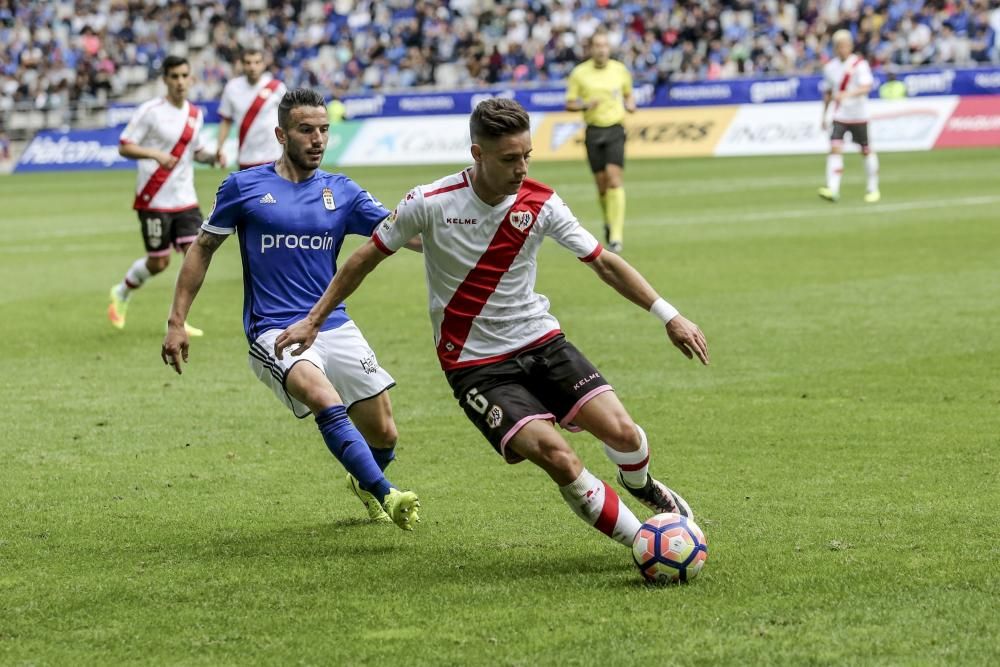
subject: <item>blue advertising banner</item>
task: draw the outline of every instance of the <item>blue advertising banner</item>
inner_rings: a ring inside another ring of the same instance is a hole
[[[349,120],[381,117],[459,115],[469,113],[481,100],[496,97],[516,99],[529,112],[563,111],[565,103],[565,89],[562,85],[538,88],[520,89],[501,87],[463,91],[427,92],[355,95],[346,96],[343,100]],[[644,107],[670,107],[817,101],[821,99],[819,75],[763,79],[753,78],[697,82],[680,82],[657,87],[646,83],[635,88],[637,104]],[[898,73],[898,78],[907,86],[908,96],[1000,94],[1000,68],[981,68],[977,69],[932,69]],[[108,126],[117,126],[128,122],[138,104],[115,104],[108,110]],[[205,112],[206,123],[217,123],[219,102],[215,100],[198,102]],[[878,88],[886,79],[885,73],[877,70],[872,97],[878,97]]]
[[[135,162],[119,155],[118,150],[120,128],[105,128],[93,130],[80,130],[65,132],[49,130],[39,132],[28,145],[18,161],[14,171],[20,173],[39,171],[71,171],[87,169],[125,169],[134,168]]]
[[[562,111],[565,104],[565,87],[559,86],[530,89],[495,88],[466,91],[427,93],[354,95],[343,98],[348,118],[357,119],[414,115],[464,114],[470,112],[481,100],[493,97],[503,97],[515,99],[530,112]],[[670,84],[656,88],[650,84],[637,86],[635,90],[638,105],[652,107],[701,106],[720,104],[748,104],[821,100],[820,75],[760,79],[755,78]],[[1000,94],[1000,68],[934,69],[899,73],[898,78],[907,86],[908,96]],[[872,97],[877,97],[878,86],[886,80],[884,72],[876,72]]]
[[[797,102],[818,101],[822,99],[820,88],[821,77],[817,75],[795,77],[728,80],[671,84],[658,89],[651,105],[659,107],[722,104],[754,104],[774,102]],[[982,68],[978,69],[932,69],[898,73],[897,77],[906,87],[908,97],[936,95],[977,95],[1000,94],[1000,68]],[[887,80],[886,72],[877,71],[871,98],[878,98],[878,87]]]

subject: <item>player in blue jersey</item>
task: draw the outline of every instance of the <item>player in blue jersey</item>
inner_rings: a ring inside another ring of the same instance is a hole
[[[275,133],[284,150],[278,161],[231,174],[219,187],[214,207],[186,257],[178,278],[161,355],[179,374],[188,357],[189,341],[183,323],[204,279],[214,252],[230,234],[238,234],[244,274],[244,326],[250,348],[249,361],[254,372],[299,419],[312,413],[327,446],[348,471],[350,484],[375,521],[391,521],[410,531],[418,518],[419,501],[413,492],[396,490],[383,475],[392,459],[397,435],[387,391],[395,380],[380,366],[367,342],[341,303],[323,323],[316,344],[300,356],[275,357],[273,341],[284,328],[306,316],[336,272],[336,258],[347,233],[369,236],[391,213],[349,178],[319,170],[328,139],[329,122],[323,97],[307,88],[287,92],[279,106],[279,123]]]

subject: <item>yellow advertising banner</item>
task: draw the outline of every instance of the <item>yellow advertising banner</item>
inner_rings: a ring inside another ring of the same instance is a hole
[[[626,159],[701,156],[710,156],[736,113],[738,106],[714,106],[662,109],[641,109],[627,116],[624,123],[626,132]],[[545,114],[533,133],[533,158],[537,160],[584,160],[586,156],[584,141],[585,127],[580,113],[552,112]]]

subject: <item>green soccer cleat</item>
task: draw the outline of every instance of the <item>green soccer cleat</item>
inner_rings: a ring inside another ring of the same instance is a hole
[[[414,524],[420,522],[419,513],[420,503],[416,494],[411,491],[402,491],[392,488],[382,504],[383,508],[393,522],[403,530],[413,530]]]
[[[348,473],[347,478],[348,484],[353,492],[366,508],[370,520],[379,523],[392,523],[392,519],[382,507],[374,495],[362,489],[357,480],[352,474]]]
[[[881,197],[879,190],[875,190],[866,193],[863,200],[867,203],[876,203],[880,201]]]
[[[203,330],[200,329],[191,325],[185,321],[184,326],[185,331],[189,337],[202,337],[204,334]],[[169,326],[170,325],[165,325],[165,331]]]
[[[837,202],[839,199],[839,194],[834,192],[828,187],[822,187],[818,189],[818,193],[819,197],[827,201],[832,202]]]
[[[110,303],[107,310],[107,315],[112,326],[119,330],[124,328],[125,324],[128,305],[128,300],[120,297],[119,292],[119,285],[115,284],[110,290]]]

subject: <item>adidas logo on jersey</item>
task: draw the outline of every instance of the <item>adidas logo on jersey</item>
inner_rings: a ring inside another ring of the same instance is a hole
[[[276,204],[278,200],[276,200],[269,191],[266,195],[259,200],[259,204]]]

